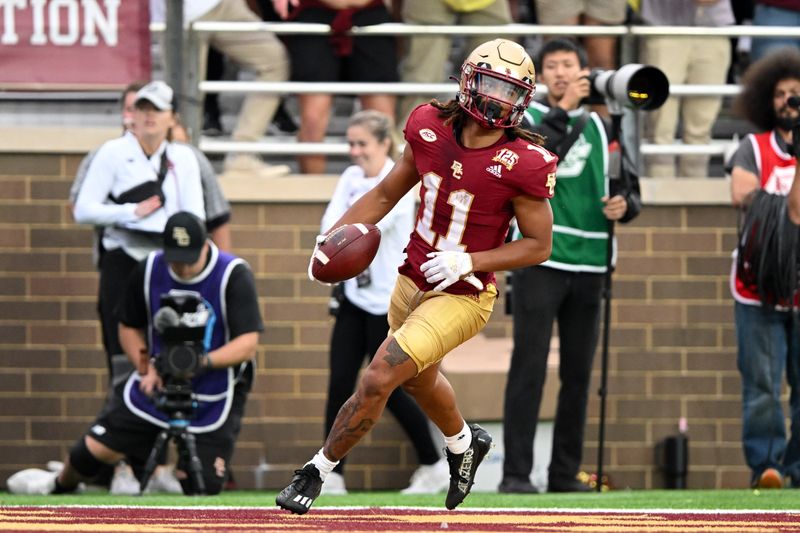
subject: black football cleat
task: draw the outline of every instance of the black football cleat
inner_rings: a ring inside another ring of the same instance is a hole
[[[301,469],[295,470],[291,483],[284,489],[279,494],[276,498],[276,504],[280,507],[299,515],[305,514],[319,495],[323,484],[319,471],[315,465],[308,463]]]
[[[445,448],[450,470],[450,484],[445,503],[447,509],[451,510],[458,506],[468,495],[474,483],[476,470],[492,446],[492,437],[481,427],[477,424],[469,424],[472,435],[472,441],[469,448],[463,454],[454,454]]]
[[[579,492],[577,493],[586,492],[590,492],[593,490],[587,484],[583,483],[577,479],[555,480],[549,480],[547,492],[554,493]]]

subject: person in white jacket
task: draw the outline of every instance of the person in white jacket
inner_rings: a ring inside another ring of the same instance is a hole
[[[326,435],[330,430],[339,410],[353,392],[360,368],[367,358],[371,359],[386,336],[388,329],[387,317],[390,299],[398,274],[398,267],[403,263],[405,245],[413,228],[416,208],[413,193],[409,192],[378,224],[381,234],[381,241],[376,257],[365,271],[335,287],[331,311],[336,317],[330,344],[330,369],[326,410]],[[391,119],[379,111],[369,110],[357,113],[350,119],[346,133],[352,165],[345,169],[323,216],[321,226],[324,233],[364,194],[377,185],[395,164],[392,159],[393,143],[390,133],[393,127]],[[413,399],[400,388],[389,397],[387,406],[406,432],[414,445],[420,466],[412,475],[411,484],[402,492],[408,494],[433,493],[445,490],[450,482],[448,468],[433,442],[426,417]],[[343,460],[325,480],[322,492],[330,494],[346,494]]]

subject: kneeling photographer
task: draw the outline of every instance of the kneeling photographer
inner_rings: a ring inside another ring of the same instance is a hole
[[[113,406],[100,415],[87,432],[73,447],[62,471],[58,473],[35,469],[22,470],[8,479],[11,492],[34,494],[62,493],[75,490],[80,482],[92,479],[103,464],[113,464],[127,455],[144,488],[154,454],[172,438],[180,451],[176,472],[185,494],[218,494],[227,478],[227,469],[240,428],[246,400],[254,375],[253,361],[259,333],[263,330],[253,276],[245,261],[221,251],[207,238],[203,221],[188,212],[179,212],[168,219],[164,233],[164,250],[152,253],[138,265],[129,279],[123,301],[119,309],[121,345],[138,370],[114,391]]]

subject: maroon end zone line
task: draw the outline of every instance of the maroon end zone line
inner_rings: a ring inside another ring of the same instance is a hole
[[[624,533],[640,531],[679,533],[697,531],[711,531],[715,533],[800,532],[800,514],[785,512],[671,512],[649,511],[614,512],[577,510],[573,512],[478,510],[452,511],[427,509],[389,508],[341,509],[320,507],[303,516],[292,515],[276,509],[241,508],[65,507],[0,507],[0,531],[37,532],[45,531],[72,532],[79,531],[121,533],[127,531],[146,533],[171,533],[195,531],[232,532],[291,532],[328,531],[353,533],[387,531],[420,532],[424,531],[547,532],[577,532]]]

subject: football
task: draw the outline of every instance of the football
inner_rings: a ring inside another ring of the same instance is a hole
[[[375,257],[380,243],[381,235],[379,228],[371,224],[356,223],[344,225],[330,232],[325,241],[319,245],[312,259],[312,274],[315,279],[327,283],[337,283],[354,277],[366,269]]]

